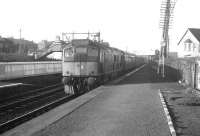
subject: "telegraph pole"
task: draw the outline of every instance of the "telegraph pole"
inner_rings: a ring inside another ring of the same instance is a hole
[[[161,48],[160,50],[158,66],[157,73],[162,75],[163,79],[165,76],[165,58],[168,58],[169,56],[169,30],[172,22],[173,16],[173,10],[177,1],[178,0],[163,0],[161,5],[160,14],[160,27],[162,30],[161,44]]]
[[[20,32],[20,37],[19,37],[21,41],[21,29],[20,27],[19,34]]]
[[[20,27],[19,32],[19,44],[18,53],[21,54],[22,52],[22,39],[21,35],[22,31]]]

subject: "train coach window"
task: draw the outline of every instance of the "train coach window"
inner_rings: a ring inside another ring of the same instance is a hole
[[[66,49],[65,50],[65,54],[64,52],[65,57],[69,57],[73,55],[73,49],[72,48],[68,48]]]
[[[88,48],[88,56],[98,56],[98,50],[95,48]]]

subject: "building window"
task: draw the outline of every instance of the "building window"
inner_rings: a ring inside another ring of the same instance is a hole
[[[188,43],[188,51],[191,51],[191,43]]]
[[[184,43],[184,51],[188,50],[187,49],[187,45],[188,44]]]

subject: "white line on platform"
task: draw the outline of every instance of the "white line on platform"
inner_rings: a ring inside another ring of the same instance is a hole
[[[167,108],[166,104],[164,100],[164,98],[160,90],[160,88],[158,91],[162,105],[166,116],[168,125],[170,130],[171,136],[176,136],[176,134],[172,120],[169,114],[169,112]]]
[[[9,87],[13,86],[22,85],[22,83],[15,83],[11,84],[1,85],[0,88]]]

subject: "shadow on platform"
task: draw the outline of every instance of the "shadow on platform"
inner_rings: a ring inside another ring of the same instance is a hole
[[[154,69],[153,69],[151,65],[148,65],[146,66],[139,71],[127,77],[121,81],[117,83],[112,82],[105,85],[115,85],[132,84],[136,84],[153,83],[162,83],[177,82],[179,78],[176,73],[177,72],[171,69],[167,68],[166,69],[166,74],[165,78],[161,77],[161,75],[158,75]]]

